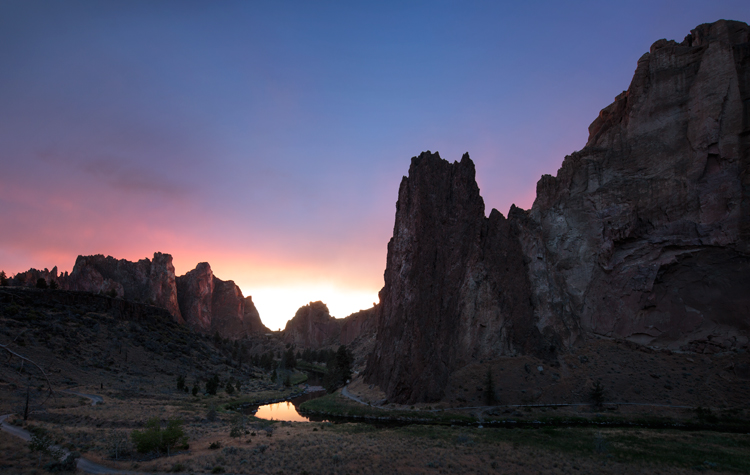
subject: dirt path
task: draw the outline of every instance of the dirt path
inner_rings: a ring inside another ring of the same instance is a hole
[[[77,460],[77,467],[84,472],[97,475],[113,474],[126,475],[134,475],[142,473],[113,469],[93,462],[82,457]],[[21,428],[11,425],[5,421],[11,414],[0,415],[0,430],[27,441],[31,441],[31,434],[27,431]],[[68,457],[69,451],[63,449],[64,453],[63,458]],[[80,396],[87,397],[85,395]],[[100,396],[95,396],[101,398]]]
[[[58,392],[76,395],[82,397],[90,399],[92,402],[92,406],[96,406],[97,403],[104,403],[103,397],[98,395],[89,394],[81,393],[75,391],[67,390],[57,390]]]

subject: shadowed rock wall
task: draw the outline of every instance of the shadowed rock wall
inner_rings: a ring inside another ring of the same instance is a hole
[[[497,356],[525,353],[548,359],[594,335],[627,339],[640,344],[703,352],[747,348],[750,319],[750,139],[750,29],[742,22],[723,21],[699,26],[681,43],[659,39],[639,61],[631,85],[589,126],[590,137],[584,149],[566,157],[556,177],[545,175],[538,181],[536,201],[529,212],[513,207],[507,220],[494,209],[487,219],[468,155],[453,165],[428,152],[412,159],[408,177],[402,180],[380,303],[376,344],[365,371],[366,381],[379,384],[392,401],[407,402],[438,400],[449,374],[467,363]]]
[[[365,377],[367,381],[378,383],[391,399],[407,402],[439,400],[451,371],[475,359],[524,351],[546,353],[554,346],[553,342],[546,343],[531,321],[530,288],[519,243],[506,219],[494,209],[487,219],[476,182],[474,165],[467,154],[453,165],[428,151],[412,159],[408,177],[404,177],[400,186],[393,237],[389,243],[384,287],[381,291],[376,346],[369,358]]]

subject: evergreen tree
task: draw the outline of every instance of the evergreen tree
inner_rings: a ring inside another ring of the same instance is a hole
[[[324,378],[323,385],[329,393],[333,392],[340,387],[346,384],[347,380],[351,379],[351,366],[353,358],[350,352],[347,350],[345,345],[341,345],[336,353],[331,352],[332,356],[327,363],[327,373]]]
[[[192,394],[193,396],[197,396],[199,391],[198,383],[196,382],[193,387],[192,390]]]
[[[5,272],[4,271],[0,271],[0,286],[8,286],[9,284],[8,279]]]
[[[36,287],[40,289],[47,289],[48,287],[46,280],[43,278],[39,278],[36,283]]]
[[[220,383],[218,375],[215,374],[212,378],[207,381],[206,386],[206,392],[210,395],[215,395],[217,392]]]
[[[51,280],[49,284],[49,288],[53,290],[54,290],[58,289],[58,285],[56,281],[52,280]]]
[[[284,357],[284,366],[288,369],[294,369],[296,366],[296,359],[295,357],[293,348],[289,348],[285,354]]]
[[[604,388],[600,382],[596,381],[592,387],[590,393],[590,397],[595,407],[602,407],[604,400]]]
[[[490,367],[488,367],[487,372],[485,386],[485,399],[486,405],[491,406],[496,404],[495,390]]]
[[[185,377],[181,375],[180,374],[177,378],[177,390],[182,391],[185,387]]]

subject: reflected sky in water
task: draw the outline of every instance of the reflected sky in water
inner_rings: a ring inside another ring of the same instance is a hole
[[[308,418],[303,416],[298,413],[294,405],[290,400],[278,403],[270,404],[259,407],[255,415],[256,417],[269,420],[271,419],[285,421],[308,422]]]

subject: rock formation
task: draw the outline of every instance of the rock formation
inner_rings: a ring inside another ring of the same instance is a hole
[[[31,269],[26,272],[16,274],[12,280],[12,285],[34,286],[40,277],[49,282],[55,281],[61,289],[89,292],[157,306],[166,309],[176,322],[186,324],[200,332],[213,334],[217,332],[224,338],[239,339],[253,334],[270,332],[262,323],[251,297],[244,297],[238,286],[232,281],[223,281],[215,277],[208,263],[200,263],[184,276],[176,277],[171,255],[156,252],[153,260],[145,259],[134,262],[101,255],[79,256],[71,273],[58,276],[56,266],[52,271]]]
[[[262,323],[251,297],[245,298],[237,285],[232,281],[223,281],[214,276],[209,264],[204,262],[197,265],[195,269],[176,279],[176,286],[180,309],[187,324],[198,331],[205,333],[216,333],[225,338],[237,339],[256,333],[270,332]]]
[[[582,334],[591,333],[671,348],[690,347],[694,342],[709,339],[722,342],[726,348],[747,344],[747,332],[750,326],[750,247],[750,42],[750,27],[740,22],[722,21],[698,26],[681,44],[660,39],[640,59],[629,89],[618,96],[589,127],[590,136],[584,149],[566,157],[556,177],[544,176],[537,185],[537,198],[531,210],[519,219],[532,282],[536,322],[553,327],[568,345]]]
[[[552,344],[545,344],[541,335],[532,322],[531,292],[518,240],[505,218],[494,209],[487,219],[476,182],[474,164],[466,153],[460,162],[450,164],[437,155],[426,152],[412,159],[408,178],[404,177],[400,186],[393,237],[389,243],[384,287],[381,291],[376,346],[368,361],[366,378],[379,384],[391,399],[408,402],[439,400],[451,371],[473,360],[525,350],[545,352]]]
[[[292,319],[288,321],[286,326],[282,333],[282,341],[302,348],[319,349],[327,346],[352,345],[359,337],[375,335],[377,321],[377,306],[373,308],[356,312],[343,319],[338,319],[331,316],[327,307],[322,301],[316,301],[300,308]]]
[[[519,352],[553,360],[556,354],[584,342],[592,335],[626,339],[641,344],[695,351],[715,351],[747,347],[750,324],[750,246],[750,29],[745,23],[724,21],[698,26],[681,44],[661,39],[640,59],[631,85],[591,124],[586,148],[566,157],[556,177],[544,175],[537,185],[537,199],[529,212],[512,207],[507,220],[494,209],[487,219],[468,155],[453,165],[428,152],[412,159],[408,178],[402,179],[379,309],[376,346],[368,361],[365,380],[380,385],[392,401],[405,402],[440,400],[449,373],[470,362]]]
[[[316,301],[302,307],[298,310],[293,318],[287,322],[282,334],[282,338],[285,343],[292,344],[298,347],[315,349],[334,344],[338,342],[341,331],[341,321],[331,316],[327,307],[322,301]]]
[[[63,288],[71,290],[86,291],[96,293],[109,293],[130,300],[148,303],[164,308],[169,311],[176,322],[184,323],[178,304],[175,282],[175,273],[171,255],[156,252],[152,261],[147,258],[134,262],[102,255],[86,256],[78,256],[72,272],[62,283]]]
[[[9,284],[15,286],[34,287],[39,279],[42,277],[49,286],[53,282],[59,286],[60,286],[61,282],[66,280],[68,276],[67,272],[58,276],[58,270],[56,266],[51,270],[46,268],[43,270],[39,270],[32,268],[27,271],[18,273],[9,279]]]
[[[356,340],[362,337],[369,337],[374,336],[377,328],[377,322],[379,306],[376,305],[372,308],[356,312],[344,318],[341,327],[341,331],[339,337],[339,343],[343,345],[351,346]]]

